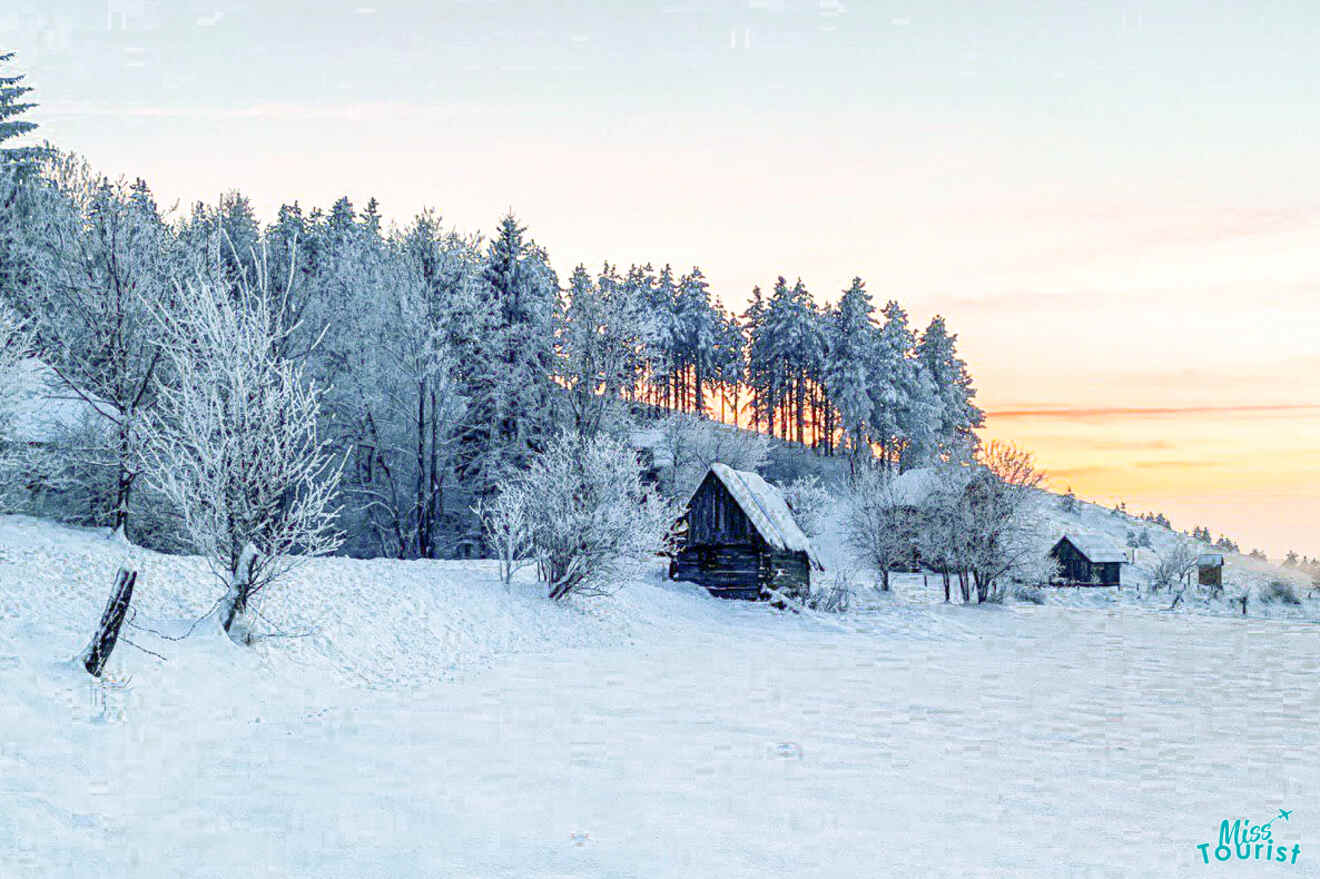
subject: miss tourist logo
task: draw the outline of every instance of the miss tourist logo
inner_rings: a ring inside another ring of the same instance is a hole
[[[1248,819],[1226,819],[1220,822],[1218,843],[1203,843],[1196,846],[1205,865],[1213,861],[1226,862],[1234,860],[1271,861],[1283,864],[1295,865],[1301,853],[1300,844],[1274,840],[1272,824],[1277,821],[1289,821],[1293,811],[1280,809],[1277,815],[1263,824],[1254,824]]]

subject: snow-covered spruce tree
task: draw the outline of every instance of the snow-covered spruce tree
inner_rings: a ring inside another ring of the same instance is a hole
[[[555,321],[559,283],[544,251],[526,238],[526,231],[511,214],[502,219],[499,230],[487,249],[481,294],[491,319],[480,335],[468,338],[460,354],[462,395],[470,401],[460,451],[460,473],[477,497],[487,497],[506,474],[522,469],[533,454],[543,446],[555,423],[552,377],[555,364]]]
[[[126,535],[133,492],[140,468],[142,443],[139,425],[154,403],[154,376],[160,357],[149,310],[172,295],[171,237],[144,182],[112,181],[93,172],[83,159],[61,154],[45,166],[50,185],[43,187],[34,216],[38,244],[31,256],[41,318],[39,331],[51,363],[66,385],[66,393],[84,398],[103,423],[64,453],[70,467],[78,468],[80,482],[109,482],[108,509],[102,511],[103,522],[122,538]]]
[[[33,91],[31,87],[23,84],[24,76],[20,74],[0,75],[0,143],[27,135],[37,128],[37,124],[19,117],[37,105],[24,99]],[[15,169],[24,176],[33,172],[39,162],[48,155],[49,149],[43,146],[0,147],[0,166]],[[0,65],[7,64],[15,57],[14,52],[0,53]]]
[[[891,569],[912,562],[920,531],[920,521],[916,509],[898,489],[892,472],[877,463],[863,466],[853,478],[845,505],[845,541],[875,573],[879,591],[889,592]]]
[[[934,438],[939,456],[945,460],[964,461],[970,459],[979,444],[974,430],[984,425],[984,414],[974,403],[976,393],[966,362],[957,356],[957,335],[949,332],[944,318],[937,315],[931,321],[916,344],[913,356],[930,378],[935,399],[931,413]]]
[[[847,439],[850,471],[854,475],[858,472],[859,464],[871,454],[868,437],[870,420],[873,408],[869,392],[871,376],[870,362],[876,346],[873,307],[862,278],[854,278],[830,316],[826,334],[828,354],[825,367],[825,384],[831,401],[839,413],[843,435]]]
[[[572,595],[599,595],[611,592],[672,546],[674,526],[680,512],[679,505],[644,485],[636,453],[624,440],[603,434],[585,440],[568,431],[552,438],[543,452],[533,456],[527,469],[508,478],[501,489],[519,492],[530,502],[525,507],[529,520],[528,533],[541,578],[552,601]]]
[[[307,558],[333,552],[343,539],[334,526],[337,511],[332,505],[342,468],[317,428],[321,392],[304,380],[302,368],[276,353],[294,328],[280,323],[289,286],[273,287],[263,256],[254,259],[255,272],[247,280],[238,275],[234,291],[215,273],[199,277],[178,290],[175,303],[153,307],[169,381],[158,383],[158,405],[144,421],[146,478],[178,510],[189,545],[206,559],[226,591],[218,603],[220,623],[235,642],[246,643],[253,637],[250,616],[256,597]]]

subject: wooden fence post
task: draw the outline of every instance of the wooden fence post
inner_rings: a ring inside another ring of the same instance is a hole
[[[117,642],[131,600],[137,573],[121,567],[117,574],[114,589],[106,606],[96,632],[82,657],[85,668],[93,677],[99,678]]]

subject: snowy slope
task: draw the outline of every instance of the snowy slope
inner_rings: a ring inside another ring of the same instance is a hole
[[[779,613],[765,605],[718,601],[685,584],[640,581],[601,601],[553,606],[527,581],[506,594],[487,564],[326,560],[310,565],[264,612],[297,637],[238,649],[211,625],[176,643],[133,629],[128,637],[167,656],[164,662],[122,645],[110,665],[116,685],[98,686],[68,662],[90,632],[117,566],[129,555],[142,572],[139,624],[171,632],[207,609],[216,591],[199,562],[133,550],[89,532],[11,516],[0,521],[0,877],[12,877],[141,877],[622,877],[1202,875],[1197,848],[1227,815],[1267,819],[1279,806],[1298,810],[1276,838],[1300,841],[1306,853],[1288,875],[1320,876],[1309,847],[1320,837],[1320,811],[1309,805],[1320,782],[1320,728],[1320,649],[1313,625],[1153,612],[1133,607],[944,606],[930,601],[918,575],[897,577],[896,593],[841,618]],[[1277,875],[1282,868],[1233,863],[1232,875]]]

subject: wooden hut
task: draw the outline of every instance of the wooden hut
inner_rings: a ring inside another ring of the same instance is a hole
[[[1065,534],[1050,551],[1049,555],[1059,562],[1063,582],[1070,585],[1088,585],[1121,586],[1121,566],[1128,560],[1124,551],[1106,537],[1099,535]]]
[[[763,480],[757,473],[735,470],[721,463],[714,463],[688,502],[680,548],[671,567],[671,578],[696,582],[718,597],[763,601],[774,590],[800,599],[809,595],[811,570],[825,570],[804,533],[800,530],[781,492]]]
[[[1222,587],[1222,574],[1224,563],[1224,555],[1217,553],[1207,553],[1199,556],[1196,561],[1196,565],[1198,577],[1198,583],[1205,586]]]

